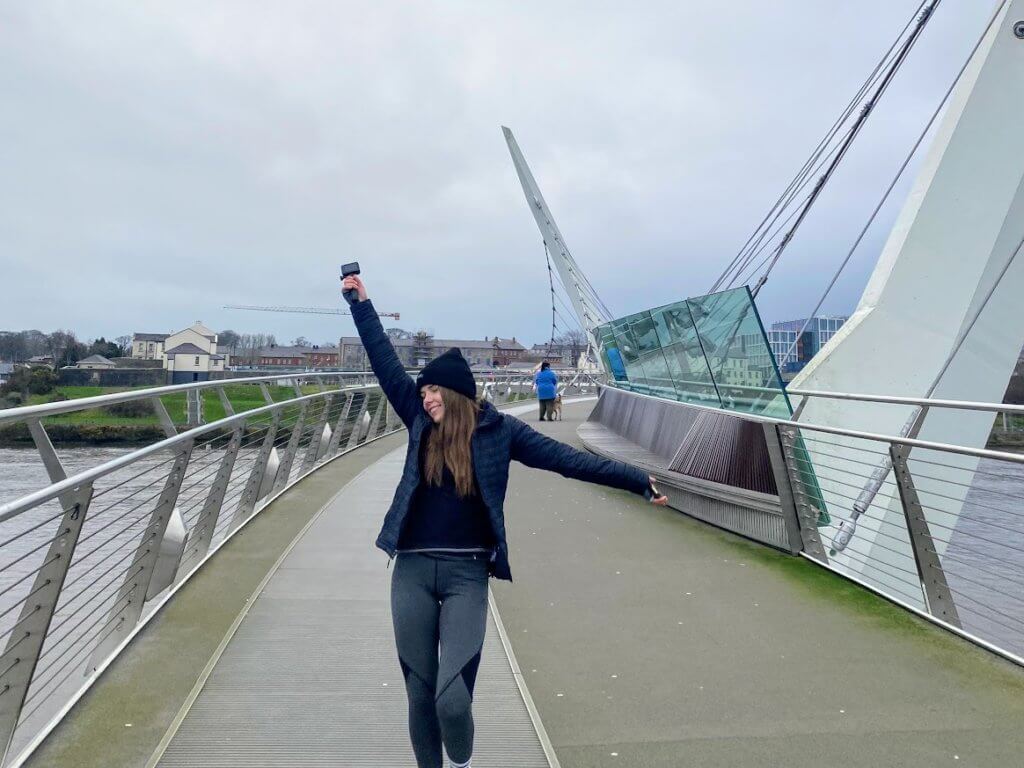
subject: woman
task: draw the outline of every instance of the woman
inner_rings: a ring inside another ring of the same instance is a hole
[[[453,768],[470,767],[473,742],[472,696],[486,625],[488,576],[511,580],[502,508],[511,459],[570,477],[632,491],[661,506],[668,500],[653,487],[654,478],[630,466],[583,453],[534,431],[522,422],[476,399],[476,384],[469,367],[457,348],[450,349],[423,368],[415,382],[408,376],[387,337],[359,276],[347,276],[342,283],[354,320],[380,386],[410,434],[404,471],[376,544],[397,561],[391,583],[391,607],[397,650],[409,700],[409,731],[419,768],[442,768],[442,744]]]

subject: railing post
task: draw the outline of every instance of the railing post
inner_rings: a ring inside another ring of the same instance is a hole
[[[245,420],[236,425],[221,461],[218,470],[204,503],[203,507],[190,532],[186,550],[182,557],[175,576],[175,582],[189,572],[191,568],[203,558],[209,549],[222,508],[223,503],[240,448],[245,428]]]
[[[301,470],[303,474],[312,469],[316,462],[323,437],[324,429],[327,423],[330,409],[334,396],[333,394],[326,394],[322,400],[322,407],[321,412],[314,425],[309,443],[305,453]]]
[[[782,444],[782,453],[787,472],[789,487],[791,491],[804,552],[822,563],[828,563],[828,557],[818,532],[818,523],[820,511],[813,506],[806,491],[796,456],[795,446],[798,434],[796,427],[778,425],[778,434]]]
[[[5,759],[50,626],[86,515],[94,488],[91,483],[73,490],[59,499],[64,511],[57,529],[58,535],[50,545],[29,591],[0,660],[0,736],[4,745],[2,763]]]
[[[156,413],[161,426],[164,432],[167,437],[173,437],[178,433],[169,414],[165,406],[159,397],[152,397],[150,401]]]
[[[777,488],[780,503],[780,507],[786,530],[790,553],[797,554],[803,549],[803,542],[796,504],[786,464],[778,426],[765,423],[763,429],[771,467]]]
[[[308,405],[308,401],[303,401],[300,406],[300,410],[290,438],[279,466],[272,492],[277,492],[287,485],[291,469],[304,428]],[[295,384],[298,392],[299,385]]]
[[[350,450],[358,445],[359,441],[360,433],[362,429],[361,423],[367,410],[368,404],[368,393],[364,391],[359,410],[356,417],[353,422],[353,427],[346,445],[346,450]]]
[[[226,394],[224,386],[222,385],[216,390],[223,408],[227,416],[233,416],[235,413],[233,406]]]
[[[140,619],[166,528],[173,513],[191,455],[194,441],[189,440],[179,446],[177,456],[167,477],[162,491],[131,562],[138,564],[126,574],[103,628],[109,627],[116,619],[117,624],[99,643],[91,656],[89,667],[94,671],[102,662],[123,640]]]
[[[386,402],[387,414],[385,429],[385,432],[390,432],[399,429],[401,425],[401,421],[395,409],[391,406],[390,402]]]
[[[332,456],[338,451],[342,434],[342,431],[348,417],[354,397],[352,393],[342,395],[346,397],[346,399],[341,412],[334,426],[331,438],[328,444],[326,452],[326,456]]]
[[[926,604],[929,613],[955,627],[961,627],[954,601],[947,584],[941,562],[934,548],[934,543],[907,461],[910,449],[906,446],[889,443],[889,451],[906,522],[908,535]]]
[[[376,436],[377,431],[379,430],[383,415],[385,415],[388,404],[387,400],[382,390],[367,432],[365,440],[369,440]]]
[[[256,459],[251,470],[230,525],[232,530],[239,525],[252,514],[260,497],[259,492],[262,486],[270,457],[275,441],[277,431],[282,415],[282,410],[273,411],[273,416]]]
[[[203,422],[203,400],[202,391],[198,389],[191,389],[186,391],[187,424],[190,428],[200,426]]]

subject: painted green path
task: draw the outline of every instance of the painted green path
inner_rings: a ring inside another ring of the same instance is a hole
[[[494,584],[496,600],[524,677],[563,768],[602,766],[656,767],[831,766],[979,766],[1001,768],[1024,765],[1024,671],[922,621],[802,559],[779,554],[666,509],[656,508],[629,494],[580,483],[515,465],[505,510],[515,584]],[[568,406],[562,423],[531,424],[551,436],[581,446],[574,433],[590,406]]]

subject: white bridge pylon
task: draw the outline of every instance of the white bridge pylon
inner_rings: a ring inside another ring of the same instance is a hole
[[[790,389],[1001,402],[1024,341],[1024,318],[1020,298],[1024,291],[1024,254],[1018,253],[1024,230],[1024,89],[1024,0],[1012,0],[995,20],[954,90],[940,126],[853,316],[790,384]],[[901,434],[914,408],[811,397],[800,414],[800,421],[891,435]],[[903,526],[898,496],[891,472],[858,526],[854,541],[869,561],[894,562],[896,545],[884,536],[886,522]],[[920,423],[920,439],[971,447],[984,447],[992,426],[992,413],[932,408]],[[923,462],[936,458],[915,447],[908,462],[925,505],[924,516],[939,531],[954,530],[963,502],[935,495],[939,490]],[[838,437],[830,461],[878,462],[885,458],[885,445]],[[841,510],[856,493],[819,476],[825,502]],[[886,583],[886,577],[840,552],[835,559],[870,581]],[[951,478],[969,485],[978,460],[959,455]],[[933,544],[940,556],[946,545],[937,536]],[[948,464],[958,455],[946,453],[941,460]]]
[[[600,346],[593,330],[599,325],[613,320],[602,307],[587,279],[571,255],[535,180],[510,129],[503,126],[503,132],[516,170],[529,206],[539,228],[555,268],[567,293],[581,325],[587,334],[589,344],[593,350],[599,350]]]

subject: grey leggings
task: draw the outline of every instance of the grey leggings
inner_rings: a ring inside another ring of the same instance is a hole
[[[457,763],[467,762],[472,754],[474,727],[471,709],[473,691],[486,627],[488,575],[487,556],[440,556],[400,552],[395,563],[391,586],[392,615],[397,649],[408,695],[410,737],[419,768],[442,768],[442,742],[450,758]]]

